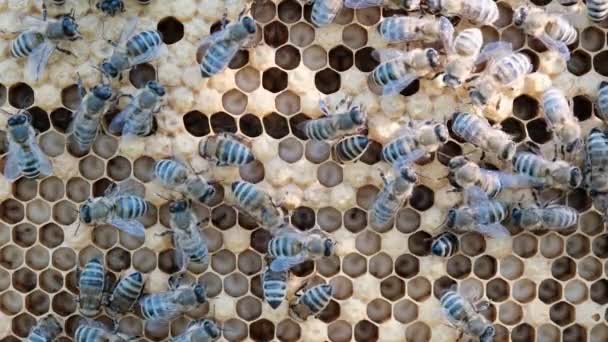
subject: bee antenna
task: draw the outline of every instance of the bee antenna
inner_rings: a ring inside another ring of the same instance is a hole
[[[11,116],[15,115],[14,114],[7,111],[1,108],[0,107],[0,112],[3,114]]]
[[[80,219],[76,229],[74,233],[74,236],[76,236],[78,231],[81,224],[81,223]]]

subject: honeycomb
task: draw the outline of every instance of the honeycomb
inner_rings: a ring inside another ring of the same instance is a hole
[[[454,137],[432,159],[417,167],[429,177],[423,179],[389,228],[374,229],[367,225],[367,212],[381,185],[378,169],[389,169],[379,161],[379,151],[405,111],[411,118],[442,118],[458,106],[458,94],[435,89],[431,80],[417,80],[397,96],[381,98],[367,90],[366,76],[378,63],[370,56],[374,49],[386,46],[374,27],[384,17],[403,12],[376,8],[359,10],[343,9],[330,27],[314,28],[310,21],[311,5],[292,0],[257,2],[251,12],[259,28],[258,46],[238,53],[224,73],[207,80],[201,80],[195,58],[199,39],[218,29],[224,9],[233,21],[245,4],[241,1],[176,0],[141,6],[134,0],[126,1],[127,12],[112,18],[101,16],[84,1],[70,0],[64,5],[74,9],[85,39],[69,45],[77,58],[52,55],[45,78],[29,85],[22,81],[23,63],[9,57],[9,41],[0,40],[0,103],[6,110],[29,109],[42,149],[54,162],[54,175],[40,180],[20,179],[13,184],[0,179],[0,336],[8,342],[25,338],[38,319],[52,312],[64,326],[59,341],[70,341],[83,318],[78,315],[76,269],[95,256],[103,256],[108,273],[115,280],[129,270],[138,270],[147,277],[146,292],[163,291],[170,274],[176,271],[171,241],[156,235],[169,227],[168,206],[151,178],[154,160],[174,155],[185,156],[197,167],[206,165],[195,150],[201,138],[220,132],[235,132],[251,140],[256,161],[240,168],[211,169],[210,178],[221,181],[212,206],[196,206],[198,216],[211,219],[203,231],[211,254],[209,265],[188,268],[187,279],[206,285],[210,303],[161,327],[148,328],[135,313],[119,320],[119,331],[158,342],[180,334],[191,320],[211,315],[222,325],[224,341],[456,341],[459,332],[448,326],[438,313],[438,294],[456,283],[480,291],[492,304],[484,314],[497,327],[496,341],[608,341],[608,238],[602,216],[582,189],[569,192],[564,202],[580,211],[579,227],[561,232],[529,232],[510,227],[512,238],[491,241],[474,232],[459,234],[460,252],[446,259],[430,256],[430,239],[448,209],[460,201],[447,182],[434,180],[444,175],[448,156],[462,154],[466,146]],[[503,39],[531,57],[536,72],[528,76],[523,91],[509,101],[506,111],[488,114],[521,144],[531,142],[546,150],[553,150],[552,137],[539,111],[539,96],[552,82],[572,99],[575,114],[586,131],[602,122],[593,114],[598,83],[608,76],[607,22],[594,25],[586,18],[583,4],[564,7],[555,1],[533,0],[533,4],[568,14],[579,31],[579,40],[571,46],[572,58],[567,64],[557,60],[537,41],[512,26],[512,11],[521,1],[497,1],[501,16],[494,26],[481,27],[485,42]],[[104,36],[116,36],[128,16],[139,15],[141,27],[161,30],[169,52],[159,60],[133,68],[122,80],[120,91],[130,94],[155,77],[170,89],[162,112],[157,117],[156,135],[123,145],[119,136],[99,135],[89,155],[75,156],[65,149],[65,132],[77,103],[76,71],[88,89],[99,80],[92,66],[110,53],[99,28],[103,22]],[[224,201],[230,195],[229,184],[239,178],[256,184],[287,204],[292,225],[304,231],[317,227],[339,240],[336,256],[303,263],[292,271],[291,288],[310,280],[333,284],[333,299],[319,317],[299,324],[288,317],[286,302],[275,311],[262,301],[260,278],[270,234]],[[374,141],[357,164],[341,165],[332,160],[328,143],[308,141],[296,128],[299,122],[319,116],[318,99],[338,93],[349,94],[364,105],[370,117],[369,137]],[[142,185],[152,210],[141,220],[146,228],[146,239],[132,237],[107,225],[77,228],[77,207],[91,196],[100,196],[111,183],[133,178]],[[0,1],[0,29],[10,31],[19,13],[41,14],[34,1]],[[7,155],[6,131],[0,131],[2,154]],[[50,6],[50,15],[62,14],[62,9]],[[102,314],[96,319],[109,324],[110,318]],[[461,21],[457,31],[470,25]]]

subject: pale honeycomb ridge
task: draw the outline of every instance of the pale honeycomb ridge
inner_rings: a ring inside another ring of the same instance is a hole
[[[579,226],[564,232],[526,232],[510,227],[513,238],[501,241],[487,240],[477,233],[459,234],[460,252],[444,261],[429,255],[429,238],[449,207],[457,203],[459,196],[446,193],[450,185],[423,179],[406,206],[400,210],[393,225],[377,231],[367,225],[367,211],[381,184],[377,168],[388,168],[379,161],[379,150],[386,136],[370,128],[374,142],[358,164],[342,166],[330,158],[330,144],[310,142],[295,128],[300,121],[319,116],[318,98],[340,91],[362,100],[377,128],[407,109],[424,108],[412,116],[435,115],[427,100],[428,81],[416,81],[391,103],[368,92],[365,77],[377,64],[370,55],[374,48],[385,47],[374,28],[382,17],[404,12],[375,8],[355,11],[344,8],[330,27],[315,29],[310,22],[310,7],[294,0],[264,2],[252,10],[263,42],[250,52],[240,52],[223,74],[202,82],[194,58],[199,38],[219,28],[219,20],[225,5],[232,20],[242,8],[243,2],[216,3],[188,0],[166,2],[158,0],[146,8],[127,0],[127,13],[108,20],[109,33],[116,33],[127,15],[140,15],[143,27],[158,27],[169,47],[169,55],[126,73],[120,90],[128,93],[157,77],[170,88],[167,104],[157,119],[158,128],[152,144],[121,147],[119,137],[100,135],[89,155],[73,156],[65,147],[65,132],[77,103],[74,69],[78,70],[88,88],[97,82],[97,73],[90,67],[103,57],[103,40],[98,33],[100,16],[72,0],[88,43],[75,43],[78,60],[52,56],[46,78],[35,84],[24,84],[20,73],[24,63],[10,60],[6,41],[1,42],[2,69],[14,71],[0,74],[0,105],[9,110],[28,108],[43,151],[54,159],[55,175],[41,180],[20,179],[12,185],[2,184],[0,239],[0,333],[6,336],[2,341],[17,341],[25,337],[38,318],[53,313],[65,327],[58,341],[71,341],[78,324],[76,268],[98,254],[104,256],[106,268],[115,280],[130,269],[144,273],[148,278],[147,291],[161,291],[169,274],[176,271],[170,242],[153,237],[168,226],[168,208],[152,184],[151,170],[154,160],[171,155],[171,138],[180,141],[176,151],[201,161],[194,148],[202,137],[221,132],[235,132],[252,141],[258,161],[237,170],[216,171],[222,185],[211,207],[196,206],[198,217],[212,219],[204,231],[211,255],[209,266],[188,269],[187,279],[207,285],[210,304],[177,319],[164,329],[148,330],[134,313],[120,319],[119,331],[157,342],[180,334],[190,320],[213,314],[224,328],[223,339],[230,341],[453,341],[459,335],[438,317],[438,294],[455,283],[480,290],[492,303],[486,314],[498,330],[496,341],[608,341],[608,238],[601,215],[581,189],[570,192],[564,200],[581,213]],[[259,184],[276,196],[287,191],[292,223],[302,231],[319,227],[339,240],[337,256],[303,264],[293,269],[293,286],[311,277],[334,285],[334,298],[318,319],[299,324],[288,317],[285,302],[277,311],[262,303],[260,280],[269,233],[223,201],[231,181],[239,178]],[[574,45],[572,58],[563,71],[552,70],[553,81],[573,99],[575,113],[586,130],[601,124],[593,111],[598,81],[607,76],[606,23],[591,25],[582,12],[576,15],[580,38]],[[152,209],[142,221],[147,229],[146,240],[131,237],[109,226],[81,228],[76,237],[77,207],[90,196],[100,196],[109,184],[130,178],[141,182]],[[530,141],[545,150],[552,150],[552,141],[539,110],[538,96],[521,95],[512,100],[513,115],[501,120],[502,128],[522,144]],[[500,18],[493,27],[483,26],[484,40],[506,39],[533,58],[535,69],[547,70],[538,57],[545,49],[511,25],[512,9],[520,2],[499,0]],[[419,167],[432,178],[444,176],[447,157],[438,155]],[[462,142],[453,137],[440,151],[449,156],[463,154]],[[5,19],[34,6],[0,3]],[[557,2],[532,1],[537,5],[565,11]],[[102,314],[97,319],[109,324],[111,319]],[[0,137],[6,142],[6,133],[0,130]]]

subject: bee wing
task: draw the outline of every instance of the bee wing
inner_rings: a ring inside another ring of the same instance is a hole
[[[489,170],[486,171],[496,174],[498,177],[502,186],[505,188],[522,188],[535,187],[542,186],[544,183],[540,179],[526,175],[520,174],[509,174],[504,172]]]
[[[383,5],[385,1],[383,0],[345,0],[344,2],[344,6],[349,8],[356,9],[360,9],[372,7],[381,6]]]
[[[121,45],[127,42],[128,39],[131,38],[134,34],[139,20],[138,17],[134,16],[127,19],[119,37],[118,45]]]
[[[403,58],[406,54],[406,53],[398,49],[387,48],[383,48],[381,49],[377,49],[372,52],[372,58],[381,63],[400,58]]]
[[[26,80],[31,81],[36,81],[40,79],[46,68],[49,59],[51,55],[54,52],[56,45],[47,39],[34,50],[28,57],[24,72],[24,76]]]
[[[128,179],[119,183],[114,183],[107,188],[104,193],[104,196],[109,197],[116,197],[120,195],[135,195],[143,198],[143,194],[141,192],[141,187],[137,183],[137,182],[132,179]]]
[[[38,158],[39,164],[39,170],[42,175],[47,176],[51,174],[52,174],[52,164],[50,160],[47,155],[43,152],[37,143],[32,143],[31,146],[32,151],[37,158]]]
[[[180,307],[176,301],[176,297],[180,294],[179,290],[176,291],[170,291],[162,293],[155,293],[147,296],[143,296],[139,301],[140,306],[143,306],[144,302],[147,297],[152,295],[156,297],[155,303],[162,303],[163,307],[163,312],[166,316],[170,317],[174,317],[180,314]],[[146,321],[147,324],[149,322],[154,323],[163,323],[166,321],[162,319],[151,319]]]
[[[48,23],[53,21],[54,20],[45,21],[41,18],[39,18],[31,16],[22,16],[21,19],[21,26],[31,30],[42,31],[47,27]]]
[[[140,237],[145,237],[145,230],[143,225],[141,222],[134,220],[126,220],[119,218],[113,217],[115,218],[110,219],[108,223],[129,234]]]
[[[175,257],[176,266],[177,266],[179,270],[185,270],[185,268],[187,264],[188,259],[187,255],[183,252],[183,248],[181,244],[180,239],[176,235],[180,233],[174,233],[173,236],[173,241],[175,249],[174,255]]]
[[[135,106],[130,104],[120,112],[113,118],[109,126],[108,127],[108,131],[113,134],[123,133],[122,132],[126,122],[127,117],[135,110]]]
[[[135,56],[129,58],[129,62],[130,66],[134,66],[139,64],[146,63],[156,58],[168,50],[164,42],[153,48],[148,49],[146,53]]]
[[[482,49],[476,60],[475,64],[480,64],[486,61],[508,53],[512,51],[512,46],[510,42],[498,41],[500,42],[492,42],[485,45]]]
[[[479,224],[476,226],[476,230],[483,235],[487,236],[491,238],[504,238],[510,236],[510,232],[500,223],[494,223],[492,224],[487,224],[485,225]]]
[[[200,41],[198,45],[199,46],[199,50],[203,49],[205,50],[209,48],[212,44],[216,43],[225,39],[227,30],[226,32],[225,28],[211,34]]]
[[[443,45],[446,51],[449,51],[453,40],[454,34],[454,29],[453,25],[448,18],[444,17],[439,17],[439,35]]]
[[[302,254],[297,256],[291,257],[278,257],[272,260],[270,264],[270,269],[275,272],[287,271],[296,265],[300,264],[308,259],[306,255]]]
[[[393,95],[399,93],[404,89],[412,82],[417,79],[417,76],[413,74],[407,74],[399,79],[389,83],[384,86],[382,90],[383,95]]]
[[[542,42],[550,49],[555,51],[559,53],[562,58],[567,62],[570,58],[570,52],[567,46],[564,42],[554,39],[547,34],[544,33],[537,37]]]
[[[416,161],[424,156],[425,154],[424,150],[420,149],[416,149],[405,155],[399,158],[394,162],[393,166],[396,172],[399,172],[401,169],[409,166]]]
[[[484,203],[485,201],[489,201],[488,195],[480,188],[476,186],[471,186],[465,189],[465,197],[466,201],[469,205],[474,206]]]
[[[7,159],[5,163],[4,171],[4,175],[7,180],[12,181],[16,180],[21,174],[21,170],[18,164],[18,155],[17,155],[19,147],[14,143],[9,143],[9,149]]]

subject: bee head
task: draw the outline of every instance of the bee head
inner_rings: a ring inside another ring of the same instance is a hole
[[[438,124],[434,126],[434,131],[439,141],[443,144],[447,142],[449,138],[449,133],[447,127],[443,124]]]
[[[203,193],[203,194],[198,197],[198,200],[203,203],[207,203],[216,193],[216,191],[214,187],[210,186],[208,186]]]
[[[325,257],[329,257],[329,256],[333,255],[334,251],[335,243],[334,241],[328,238],[323,241],[323,245],[324,249],[323,254]]]
[[[582,139],[578,138],[573,141],[565,145],[565,152],[568,153],[573,153],[579,149],[582,145]]]
[[[257,28],[257,27],[254,20],[250,16],[246,16],[241,19],[241,22],[244,27],[249,34],[253,34],[256,32]]]
[[[418,178],[417,174],[416,173],[412,168],[408,167],[402,167],[399,173],[401,177],[407,181],[411,183],[413,183],[417,182]]]
[[[366,120],[366,116],[365,112],[361,110],[362,109],[358,106],[354,106],[350,111],[350,115],[352,122],[356,124],[357,125],[362,125],[364,124]]]
[[[159,83],[155,81],[149,81],[148,83],[147,81],[146,88],[147,88],[159,96],[164,96],[166,92],[164,87]]]
[[[455,208],[452,208],[448,211],[446,221],[446,225],[448,228],[452,228],[455,226],[456,220],[457,212]]]
[[[458,78],[450,74],[444,74],[443,77],[443,82],[450,87],[456,87],[461,85],[463,83]]]
[[[524,23],[526,20],[530,10],[530,8],[526,6],[520,6],[514,11],[513,16],[513,22],[516,27],[521,27]]]
[[[490,324],[485,328],[483,332],[480,336],[479,340],[481,341],[479,342],[489,342],[493,341],[495,334],[496,336],[496,331],[493,325]]]
[[[117,78],[119,74],[118,70],[113,64],[106,60],[101,64],[100,68],[103,73],[108,76],[112,78]]]
[[[426,57],[431,68],[436,68],[438,67],[440,63],[439,58],[439,54],[436,50],[432,48],[429,48],[425,50]]]
[[[570,171],[569,179],[569,183],[570,187],[575,188],[577,188],[582,182],[583,176],[581,170],[577,167],[572,167]]]
[[[92,92],[94,96],[104,101],[105,101],[109,100],[112,96],[112,89],[109,85],[103,84],[99,85],[97,85],[93,87]]]
[[[188,200],[180,200],[172,202],[169,206],[169,212],[172,213],[184,212],[190,208],[190,201]]]
[[[78,30],[78,25],[75,19],[72,14],[68,15],[64,15],[61,20],[62,22],[62,29],[64,34],[69,40],[73,40],[77,39],[81,37],[80,33]]]
[[[514,225],[519,226],[521,225],[521,221],[523,212],[519,207],[514,207],[512,210],[511,216],[511,220]]]
[[[487,98],[481,91],[477,90],[473,90],[469,92],[469,96],[473,104],[477,105],[478,106],[486,105],[488,100]]]
[[[214,339],[220,338],[221,332],[218,326],[212,321],[208,319],[205,319],[202,324],[203,328],[203,329],[208,335]]]
[[[511,160],[515,154],[516,152],[516,147],[515,143],[511,142],[510,142],[506,145],[505,145],[501,152],[499,156],[500,159],[505,160]]]
[[[10,130],[11,134],[13,138],[16,142],[26,142],[30,135],[30,131],[29,123],[31,119],[27,112],[21,112],[12,116],[7,120],[7,124]]]
[[[448,168],[451,170],[453,170],[461,167],[467,164],[468,163],[468,159],[464,156],[456,156],[452,158],[451,158],[449,162],[448,163]]]
[[[196,297],[197,302],[201,303],[201,304],[206,302],[206,291],[204,287],[199,284],[196,284],[194,288],[194,293]]]
[[[81,205],[79,209],[80,220],[84,223],[86,224],[90,224],[93,220],[92,216],[91,207],[88,203],[84,203],[86,204]]]

